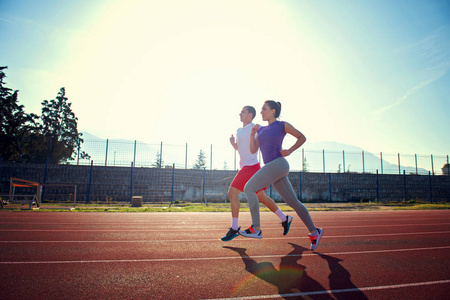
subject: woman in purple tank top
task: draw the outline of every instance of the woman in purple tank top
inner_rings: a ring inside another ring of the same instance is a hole
[[[246,230],[239,231],[239,235],[255,238],[262,238],[262,232],[260,228],[260,224],[259,203],[256,194],[257,191],[272,184],[277,191],[286,203],[294,209],[309,231],[309,238],[311,242],[310,250],[315,250],[323,233],[323,229],[315,226],[306,207],[299,201],[288,178],[289,169],[289,165],[285,157],[290,155],[294,151],[303,145],[306,140],[305,136],[301,132],[294,128],[291,124],[277,120],[281,111],[281,103],[271,100],[267,100],[263,105],[261,113],[263,121],[267,121],[269,125],[265,126],[255,125],[252,129],[250,140],[250,149],[252,153],[256,153],[260,148],[263,157],[264,165],[247,183],[244,189],[249,205],[253,224]],[[294,136],[297,140],[293,146],[288,149],[282,149],[282,142],[287,133]]]

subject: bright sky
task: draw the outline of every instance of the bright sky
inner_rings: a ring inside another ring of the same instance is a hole
[[[312,1],[301,0],[211,1],[95,0],[0,0],[0,65],[8,66],[6,86],[19,92],[19,103],[25,105],[26,112],[40,114],[42,100],[53,100],[61,87],[65,87],[67,96],[78,119],[78,130],[104,138],[123,138],[158,143],[181,144],[195,142],[228,145],[228,138],[240,125],[238,114],[244,105],[254,105],[258,113],[255,122],[262,123],[259,111],[265,99],[274,99],[282,103],[282,120],[288,121],[305,134],[309,141],[333,141],[356,146],[372,152],[433,154],[446,155],[450,153],[450,2],[446,0]]]

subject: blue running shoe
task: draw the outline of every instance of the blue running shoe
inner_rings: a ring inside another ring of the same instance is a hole
[[[240,229],[240,227],[236,230],[235,230],[231,228],[229,230],[226,235],[221,238],[222,241],[230,241],[235,238],[235,237],[239,235],[238,233]]]
[[[286,221],[285,221],[281,223],[284,230],[283,235],[287,235],[289,231],[291,223],[292,223],[293,217],[291,216],[286,216]]]

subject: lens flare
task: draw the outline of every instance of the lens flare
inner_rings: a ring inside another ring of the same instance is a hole
[[[295,289],[301,286],[302,278],[304,277],[305,271],[303,266],[282,266],[278,271],[271,262],[257,263],[254,267],[246,269],[250,274],[245,277],[234,285],[233,289],[231,291],[232,295],[235,296],[241,293],[250,287],[260,279],[265,281],[277,287],[279,291],[283,291]]]

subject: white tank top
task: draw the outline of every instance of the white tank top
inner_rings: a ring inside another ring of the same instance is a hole
[[[243,168],[245,166],[249,166],[254,165],[258,163],[257,154],[258,153],[252,154],[250,151],[250,138],[251,130],[254,125],[255,124],[251,123],[239,129],[238,129],[236,134],[237,138],[238,150],[240,157],[240,168]]]

